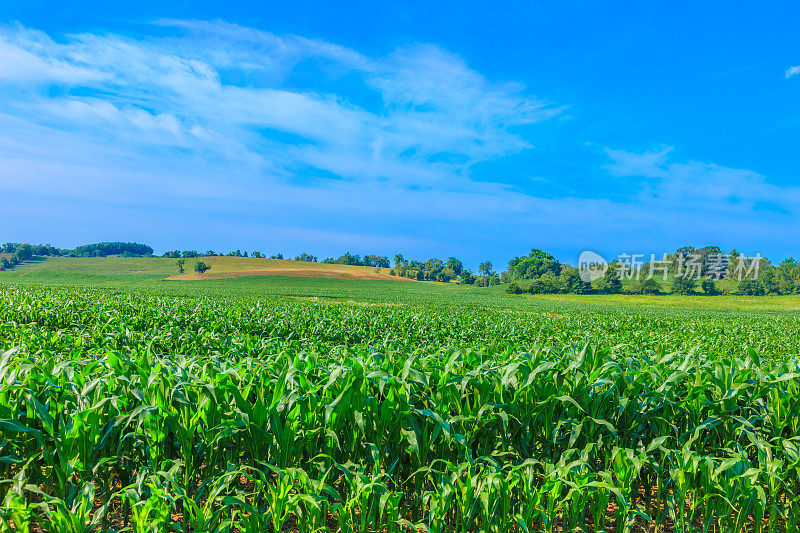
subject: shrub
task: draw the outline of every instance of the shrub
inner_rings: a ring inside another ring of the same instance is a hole
[[[696,286],[696,280],[686,276],[676,276],[672,282],[671,289],[673,293],[685,295],[694,294],[695,284]]]
[[[201,274],[205,272],[211,268],[212,267],[206,264],[202,261],[198,261],[195,265],[194,267],[194,271]]]
[[[617,294],[622,292],[622,283],[620,278],[615,270],[611,268],[608,268],[599,282],[599,288],[601,293],[606,294]]]
[[[661,291],[658,282],[654,278],[650,278],[635,282],[627,291],[632,294],[651,295],[656,295],[661,293]]]
[[[707,279],[702,281],[701,286],[702,289],[705,295],[715,295],[719,293],[713,280]]]
[[[508,294],[521,294],[522,290],[519,285],[515,282],[510,282],[505,288],[505,292]]]
[[[765,294],[765,290],[760,282],[756,280],[744,279],[739,282],[738,290],[737,293],[741,295],[757,296]]]

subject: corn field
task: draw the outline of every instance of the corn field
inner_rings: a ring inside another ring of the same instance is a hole
[[[565,531],[798,532],[800,519],[800,373],[797,318],[792,315],[652,312],[553,307],[532,313],[452,305],[356,305],[230,296],[188,298],[172,295],[91,290],[0,287],[0,531],[262,532],[266,531],[427,532],[544,532]]]

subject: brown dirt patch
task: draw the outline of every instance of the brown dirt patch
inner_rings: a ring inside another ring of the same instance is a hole
[[[168,280],[199,280],[222,279],[234,278],[252,276],[274,276],[328,278],[343,279],[368,280],[404,280],[405,278],[379,273],[366,271],[362,272],[354,271],[343,271],[328,269],[306,269],[294,268],[292,269],[265,269],[225,272],[215,272],[209,271],[203,274],[195,273],[190,273],[179,275],[175,275],[165,278]]]

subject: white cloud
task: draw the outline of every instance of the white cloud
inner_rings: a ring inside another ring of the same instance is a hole
[[[792,66],[785,71],[785,76],[787,79],[799,74],[800,74],[800,66]]]
[[[752,215],[753,209],[767,206],[776,211],[800,213],[800,188],[779,186],[769,183],[763,175],[749,170],[731,168],[714,164],[695,161],[671,162],[668,157],[672,147],[663,147],[656,150],[639,153],[608,149],[606,150],[613,163],[607,167],[613,176],[632,178],[645,178],[639,185],[639,199],[644,203],[656,206],[663,210],[677,211],[692,208],[696,212],[705,214],[715,212],[735,213]]]
[[[635,153],[622,150],[606,149],[606,153],[613,160],[613,164],[607,167],[614,176],[663,177],[664,173],[663,165],[667,162],[668,154],[674,149],[671,147],[662,147],[655,150],[647,151],[643,153]]]
[[[530,143],[511,131],[513,127],[548,118],[556,112],[527,93],[522,85],[489,82],[457,57],[429,44],[400,49],[386,57],[367,58],[352,50],[329,43],[296,36],[281,36],[220,22],[159,21],[184,32],[177,37],[132,39],[108,34],[79,34],[59,44],[42,33],[16,26],[0,31],[0,65],[7,66],[0,90],[12,93],[8,112],[35,123],[70,130],[88,129],[88,137],[125,139],[132,151],[158,143],[219,152],[221,147],[212,141],[202,145],[202,136],[187,141],[188,132],[205,131],[209,140],[224,136],[258,156],[292,167],[299,161],[287,160],[288,154],[303,154],[322,171],[341,173],[348,167],[358,170],[345,178],[381,179],[404,174],[405,182],[424,186],[433,169],[455,182],[470,164],[525,150]],[[298,67],[317,69],[318,86],[299,89],[286,82]],[[336,80],[348,72],[357,74],[339,94],[328,88],[326,78]],[[273,143],[282,133],[296,136],[294,144],[307,148],[286,150],[286,141]],[[39,83],[41,92],[15,92],[22,80]],[[60,96],[46,96],[41,93],[49,86],[60,86]],[[370,94],[378,96],[377,105],[357,105],[356,100],[372,98]]]

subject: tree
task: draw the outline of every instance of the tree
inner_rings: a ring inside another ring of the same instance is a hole
[[[708,269],[711,264],[711,260],[713,256],[718,255],[723,255],[721,248],[715,245],[709,245],[695,250],[695,254],[699,254],[702,258],[702,262],[705,269]]]
[[[714,295],[718,294],[716,286],[713,280],[709,279],[704,279],[701,283],[701,287],[705,295]]]
[[[622,283],[616,269],[609,266],[600,281],[599,286],[600,292],[604,294],[618,294],[622,292]]]
[[[493,273],[489,278],[489,285],[492,286],[500,285],[501,283],[499,275],[495,273]]]
[[[20,261],[25,261],[30,260],[33,256],[33,250],[30,244],[22,244],[17,247],[16,251],[16,255]]]
[[[454,257],[450,257],[446,263],[446,267],[452,270],[455,276],[459,275],[463,269],[463,265],[461,261]]]
[[[468,270],[464,269],[457,278],[457,281],[462,284],[471,285],[475,283],[475,276]]]
[[[764,289],[759,280],[754,280],[745,278],[740,281],[738,287],[737,293],[741,295],[747,295],[752,296],[761,295],[765,294]]]
[[[778,289],[779,294],[793,294],[800,291],[800,264],[792,258],[788,258],[778,265],[775,270]]]
[[[485,261],[479,265],[479,272],[483,277],[488,279],[493,273],[492,268],[494,267],[490,261]]]
[[[182,274],[184,273],[184,265],[186,260],[184,259],[179,259],[177,262],[178,270],[179,268],[179,273]]]
[[[349,251],[344,254],[337,259],[333,261],[334,264],[351,265],[359,266],[363,266],[360,255],[356,254],[351,254]]]
[[[758,277],[757,282],[764,294],[779,293],[779,285],[777,277],[776,268],[772,264],[771,266],[769,259],[761,260],[761,264]]]
[[[72,252],[75,256],[84,257],[115,255],[127,254],[129,256],[151,256],[154,250],[149,246],[143,244],[131,242],[103,242],[86,245],[76,247]]]
[[[206,264],[202,261],[197,261],[194,267],[194,271],[201,274],[205,272],[211,268],[212,267]]]
[[[437,258],[432,258],[424,263],[424,268],[428,271],[433,273],[437,273],[443,269],[445,265],[443,261]]]
[[[505,286],[505,292],[508,294],[521,294],[522,290],[519,285],[515,282],[511,282]]]
[[[696,248],[692,246],[682,246],[676,250],[675,257],[676,259],[682,255],[686,258],[695,253]]]
[[[362,262],[364,266],[370,266],[384,268],[390,268],[390,263],[388,257],[384,256],[370,255],[364,255]]]
[[[661,293],[661,291],[658,282],[653,278],[648,278],[641,281],[635,284],[632,292],[639,294],[646,295],[657,295]]]
[[[508,262],[508,275],[511,280],[530,279],[542,276],[549,272],[555,275],[559,275],[561,271],[561,264],[550,254],[538,249],[533,248],[528,256],[516,257]]]
[[[546,294],[554,294],[562,292],[562,287],[563,289],[561,278],[552,272],[548,271],[543,275],[538,278],[540,292]],[[534,278],[534,282],[538,281]]]
[[[207,256],[214,256],[217,254],[212,250],[207,250],[205,254]]]
[[[671,289],[672,293],[686,295],[694,294],[694,290],[696,285],[696,280],[690,277],[686,276],[675,276],[672,282]]]
[[[534,278],[530,283],[525,290],[531,294],[544,294],[544,285],[541,278]]]
[[[727,270],[727,279],[734,279],[736,276],[736,270],[739,259],[741,254],[734,248],[729,255],[729,260]]]
[[[304,252],[299,255],[295,257],[294,261],[312,262],[316,263],[319,259],[315,256],[305,252]]]
[[[567,293],[582,294],[587,294],[591,292],[591,283],[584,281],[581,277],[580,272],[577,268],[570,266],[565,266],[561,274],[560,278],[562,290]]]

